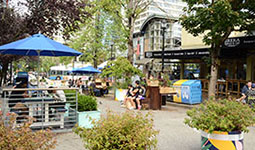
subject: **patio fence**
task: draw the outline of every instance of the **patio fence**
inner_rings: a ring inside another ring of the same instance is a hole
[[[243,87],[247,82],[248,81],[242,80],[222,80],[224,81],[218,80],[220,81],[217,81],[215,94],[218,96],[223,95],[221,96],[236,95],[237,97],[241,96],[241,91]],[[209,82],[209,80],[205,79],[201,79],[202,85],[202,91],[204,92],[208,92]]]
[[[9,119],[9,113],[15,113],[17,117],[16,118],[16,124],[17,126],[27,121],[32,121],[31,128],[35,130],[42,129],[50,128],[53,132],[65,132],[69,131],[74,127],[77,122],[78,96],[78,89],[76,88],[28,88],[24,89],[18,88],[20,89],[3,89],[2,92],[1,105],[1,109],[5,123],[8,123]]]

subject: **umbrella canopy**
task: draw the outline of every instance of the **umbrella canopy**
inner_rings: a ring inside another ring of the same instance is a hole
[[[88,67],[78,68],[72,70],[73,73],[101,73],[101,72],[94,68],[95,67],[89,66]]]
[[[4,45],[0,46],[0,54],[11,54],[15,55],[32,56],[77,56],[83,54],[75,50],[53,40],[41,34],[36,34],[27,38],[20,40]]]
[[[40,56],[77,56],[83,54],[75,50],[53,40],[41,34],[35,34],[27,38],[20,40],[7,44],[0,46],[0,54],[10,54],[14,55],[33,56],[39,56],[38,65],[38,74],[37,78],[38,86],[39,86],[40,58]]]

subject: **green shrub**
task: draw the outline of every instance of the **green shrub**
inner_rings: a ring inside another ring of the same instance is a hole
[[[157,142],[156,135],[159,133],[153,127],[153,120],[149,114],[144,115],[140,113],[128,112],[121,114],[114,113],[108,112],[106,117],[102,117],[98,122],[93,121],[92,124],[94,125],[92,129],[87,129],[78,127],[74,129],[75,133],[79,135],[83,139],[85,144],[85,148],[92,150],[108,150],[112,149],[125,150],[143,150],[147,149],[147,150],[156,148]]]
[[[184,123],[190,126],[190,127],[205,131],[208,130],[209,133],[212,133],[214,131],[220,131],[224,132],[239,131],[247,132],[249,131],[247,127],[251,126],[251,125],[255,124],[255,114],[249,106],[245,104],[239,103],[241,102],[232,101],[224,99],[225,100],[211,100],[207,101],[203,104],[202,104],[198,107],[191,110],[187,111],[187,115],[190,117],[185,119]]]
[[[70,100],[71,97],[75,97],[76,91],[77,90],[64,90],[65,95],[68,101],[68,97]]]
[[[30,126],[32,122],[30,121],[20,125],[21,126],[16,126],[16,119],[17,115],[13,113],[12,114],[8,114],[8,118],[10,118],[7,124],[6,125],[6,121],[4,124],[4,119],[2,114],[0,111],[0,149],[3,150],[39,150],[37,149],[43,150],[47,150],[51,149],[55,147],[56,141],[54,137],[54,134],[49,130],[43,130],[37,131],[35,132],[31,130]]]
[[[170,79],[168,74],[166,73],[163,74],[163,79],[161,79],[159,83],[161,85],[159,86],[166,87],[172,87],[173,85],[172,81]]]
[[[79,112],[86,111],[92,111],[97,110],[97,101],[95,97],[91,96],[83,95],[79,95],[78,98],[78,110]]]

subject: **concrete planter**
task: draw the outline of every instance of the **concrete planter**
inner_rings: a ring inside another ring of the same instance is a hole
[[[94,121],[95,118],[96,121],[100,119],[101,113],[100,111],[86,111],[82,112],[78,112],[78,126],[86,128],[92,128],[93,126],[90,119],[91,117]]]
[[[201,142],[201,149],[204,150],[242,150],[244,149],[243,142],[243,132],[235,131],[237,132],[221,132],[215,131],[211,134],[206,133],[208,132],[201,131],[201,137],[202,135]]]

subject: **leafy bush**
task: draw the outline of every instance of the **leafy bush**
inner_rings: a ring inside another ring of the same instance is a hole
[[[77,90],[64,90],[65,95],[68,101],[71,97],[75,97],[76,91]]]
[[[1,112],[0,113],[0,149],[3,150],[38,150],[36,149],[44,150],[48,150],[55,147],[56,141],[53,134],[50,130],[42,130],[35,132],[34,132],[30,129],[31,121],[19,126],[19,127],[15,126],[16,118],[17,117],[15,114],[11,114],[8,116],[9,120],[7,124],[4,123],[4,118]]]
[[[172,81],[170,79],[168,74],[167,73],[163,74],[163,78],[164,79],[160,80],[160,84],[159,82],[160,86],[167,87],[172,87],[173,85]]]
[[[209,133],[212,133],[214,131],[230,132],[233,131],[242,131],[247,132],[249,131],[247,127],[251,126],[251,125],[255,124],[255,114],[251,108],[247,105],[240,103],[241,102],[232,101],[224,99],[225,100],[210,100],[202,104],[198,107],[191,110],[187,111],[187,116],[188,114],[189,118],[185,118],[185,124],[189,125],[190,127],[205,131],[208,130]]]
[[[79,112],[86,111],[92,111],[97,110],[97,102],[95,97],[91,96],[83,95],[79,95],[78,98],[78,110]]]
[[[126,150],[142,150],[147,149],[147,150],[151,149],[156,148],[157,142],[156,136],[159,132],[153,129],[153,121],[150,115],[146,114],[145,116],[140,113],[128,112],[122,114],[118,114],[110,112],[108,112],[106,117],[102,117],[99,121],[95,122],[95,121],[92,122],[94,126],[92,129],[86,129],[78,127],[74,129],[75,133],[79,135],[84,140],[85,144],[85,148],[92,150],[107,150],[111,149]]]

